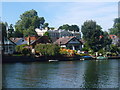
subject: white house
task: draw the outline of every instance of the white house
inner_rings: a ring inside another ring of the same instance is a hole
[[[62,47],[68,48],[72,50],[81,50],[82,48],[82,42],[78,39],[75,37],[74,36],[70,37],[66,36],[68,37],[64,37],[60,38],[53,43],[59,45]]]
[[[50,37],[54,43],[57,39],[58,39],[62,37],[63,37],[70,36],[68,37],[72,36],[76,36],[77,39],[81,39],[81,33],[80,32],[76,32],[63,30],[49,30],[47,29],[43,30],[36,28],[35,30],[39,36],[43,36],[45,32],[48,32],[50,36]]]

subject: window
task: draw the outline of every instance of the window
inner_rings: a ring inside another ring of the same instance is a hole
[[[24,42],[24,40],[21,41]]]

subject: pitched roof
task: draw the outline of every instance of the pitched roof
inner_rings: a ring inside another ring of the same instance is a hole
[[[108,36],[112,39],[118,38],[116,35],[110,35]]]
[[[63,44],[63,45],[68,43],[68,42],[74,38],[76,39],[78,39],[74,36],[70,37],[64,37],[60,38],[53,43],[55,44],[59,44],[57,45]],[[79,39],[78,41],[80,42]]]
[[[28,37],[25,37],[25,40],[28,40],[29,37],[31,41],[32,40],[33,41],[38,39],[38,37],[36,36],[32,36]]]
[[[22,38],[10,38],[11,41],[15,43],[19,41],[20,39],[24,39]]]
[[[42,43],[51,43],[51,41],[48,36],[44,36],[40,37],[36,40],[32,41],[31,44],[35,44]]]
[[[16,45],[13,41],[8,38],[5,38],[4,40],[4,44],[11,44]]]

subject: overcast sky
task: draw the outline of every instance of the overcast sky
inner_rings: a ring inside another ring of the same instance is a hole
[[[97,23],[98,24],[102,26],[103,30],[108,30],[108,28],[111,28],[113,24],[113,20],[117,17],[118,17],[118,2],[2,2],[2,11],[0,15],[2,15],[2,21],[7,22],[10,24],[14,24],[14,26],[18,19],[19,21],[19,16],[26,11],[33,9],[37,11],[39,17],[44,17],[47,23],[48,21],[50,27],[51,26],[58,28],[60,25],[67,24],[77,24],[80,28],[82,24],[87,20],[95,20]]]

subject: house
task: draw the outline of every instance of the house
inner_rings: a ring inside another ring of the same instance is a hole
[[[78,39],[74,36],[70,37],[64,37],[60,38],[53,43],[61,46],[61,47],[68,48],[74,50],[81,50],[82,48],[82,42],[78,40],[80,39]]]
[[[41,36],[43,37],[39,37],[37,40],[31,41],[30,39],[30,45],[33,49],[35,46],[35,45],[39,44],[43,44],[52,43],[52,42],[48,36]]]
[[[43,36],[45,32],[48,32],[50,37],[52,41],[53,42],[54,42],[58,39],[62,37],[70,36],[68,37],[72,36],[76,36],[77,39],[81,39],[81,33],[79,32],[70,31],[68,30],[69,31],[65,30],[56,30],[58,29],[54,30],[42,29],[42,30],[38,28],[35,29],[35,30],[39,36]]]
[[[16,44],[9,39],[7,38],[5,38],[4,41],[4,46],[3,44],[4,50],[4,54],[13,54],[14,53]],[[2,45],[2,41],[0,44]]]
[[[114,35],[109,35],[109,36],[112,40],[112,44],[119,46],[120,42],[119,44],[120,41],[120,38],[118,36]]]
[[[16,45],[29,44],[29,40],[30,38],[31,42],[37,40],[39,38],[36,36],[28,36],[30,37],[20,38],[10,38],[10,40],[14,42]]]
[[[27,41],[23,38],[11,38],[9,39],[17,45],[27,44]]]

